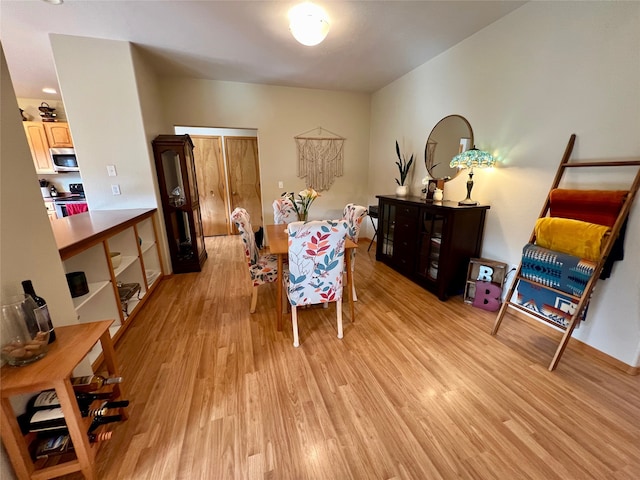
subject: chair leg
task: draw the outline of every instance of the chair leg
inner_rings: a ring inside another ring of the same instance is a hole
[[[292,324],[294,341],[293,343],[294,347],[299,347],[299,336],[298,331],[297,314],[297,310],[296,306],[291,305],[292,319]]]
[[[343,333],[342,312],[342,299],[340,299],[336,301],[337,322],[338,334],[338,338],[341,339],[343,338]]]
[[[254,313],[256,309],[258,293],[258,286],[254,286],[253,288],[251,302],[250,313]]]
[[[353,273],[352,275],[352,292],[353,300],[354,302],[358,301],[356,293],[354,277]]]

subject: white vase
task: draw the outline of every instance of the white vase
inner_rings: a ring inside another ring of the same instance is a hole
[[[442,201],[443,199],[443,190],[438,188],[436,188],[433,195],[433,201]]]
[[[396,196],[401,197],[405,197],[408,195],[409,187],[406,185],[396,186],[396,190],[395,192]]]

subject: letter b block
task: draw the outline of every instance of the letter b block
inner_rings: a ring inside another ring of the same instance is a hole
[[[490,311],[494,311],[498,310],[501,304],[501,295],[502,291],[500,286],[484,281],[478,281],[475,285],[475,297],[473,302],[473,306]]]

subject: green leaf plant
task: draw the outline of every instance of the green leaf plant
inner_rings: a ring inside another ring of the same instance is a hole
[[[400,176],[400,180],[396,179],[396,183],[400,186],[404,186],[406,180],[411,168],[414,158],[413,153],[408,161],[406,159],[406,155],[401,155],[398,143],[396,139],[396,152],[399,160],[395,162],[399,169]]]

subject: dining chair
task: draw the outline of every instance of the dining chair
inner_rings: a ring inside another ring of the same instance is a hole
[[[368,212],[366,207],[361,206],[350,203],[344,207],[343,218],[348,222],[348,236],[353,242],[357,244],[361,225]],[[353,274],[355,267],[356,248],[351,249],[351,269]],[[357,302],[357,298],[354,279],[352,274],[352,290],[353,300]]]
[[[248,265],[253,288],[250,309],[250,313],[254,313],[257,305],[258,287],[263,284],[277,281],[277,256],[269,254],[264,255],[260,255],[257,247],[248,212],[242,208],[236,208],[232,213],[231,217],[240,233],[244,244],[244,251]]]
[[[274,217],[274,224],[287,224],[298,220],[297,214],[294,208],[292,201],[288,198],[281,198],[276,199],[273,203]]]
[[[345,242],[349,224],[343,220],[323,220],[325,221],[295,222],[288,224],[289,245],[288,250],[289,261],[288,269],[283,276],[284,288],[291,306],[294,347],[299,347],[298,320],[297,308],[306,305],[335,303],[336,307],[338,338],[343,338],[342,311],[343,281]]]

